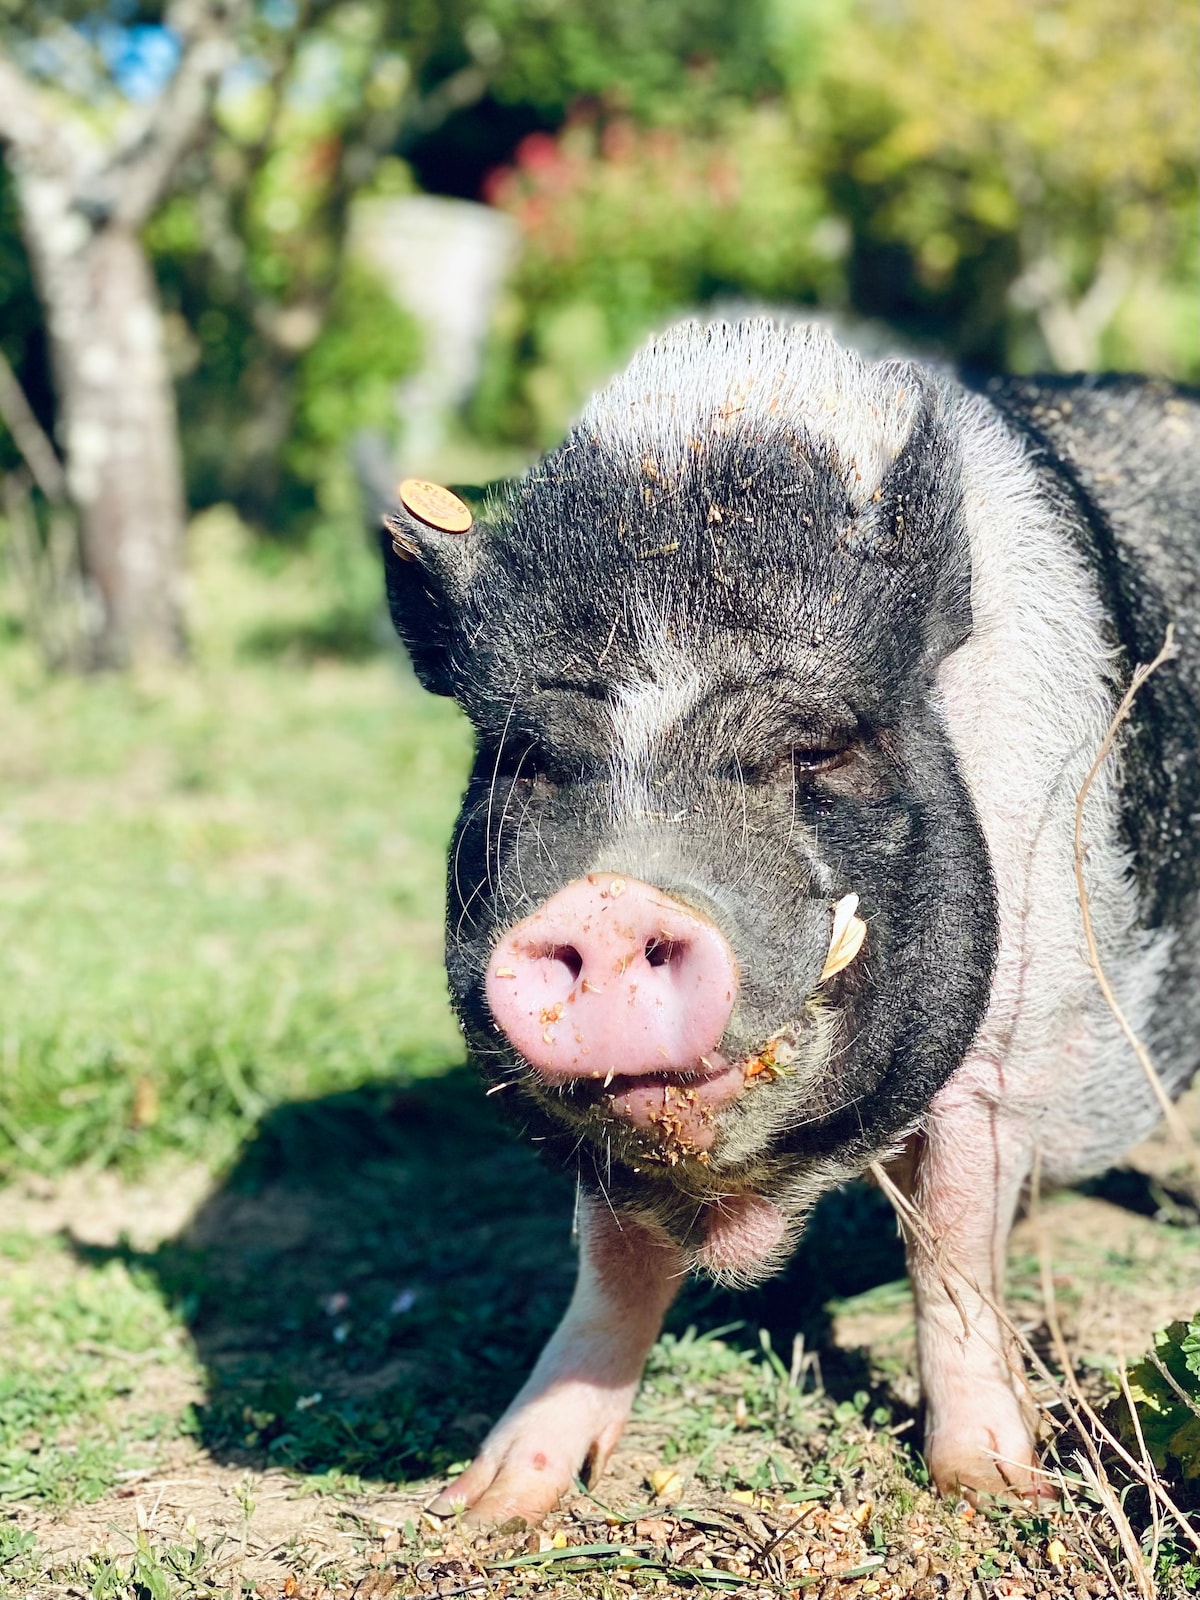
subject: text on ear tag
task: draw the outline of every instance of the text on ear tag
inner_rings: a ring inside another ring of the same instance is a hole
[[[443,486],[428,481],[409,478],[399,484],[398,493],[401,503],[410,514],[426,524],[441,531],[453,533],[466,533],[473,525],[473,515],[470,509],[458,496]]]

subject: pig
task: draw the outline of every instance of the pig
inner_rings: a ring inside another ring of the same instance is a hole
[[[655,339],[592,401],[560,447],[452,527],[443,510],[399,503],[385,519],[389,609],[425,686],[457,700],[476,730],[476,755],[449,857],[446,960],[452,997],[475,1060],[512,1115],[578,1182],[579,1279],[560,1327],[470,1466],[432,1505],[484,1522],[541,1518],[581,1476],[594,1483],[616,1444],[672,1296],[690,1271],[746,1286],[781,1267],[820,1194],[880,1163],[925,1219],[908,1244],[930,1476],[947,1495],[1049,1494],[1038,1468],[1031,1406],[1001,1313],[1006,1237],[1031,1178],[1066,1184],[1109,1165],[1158,1121],[1157,1100],[1089,965],[1074,870],[1075,803],[1134,665],[1153,656],[1173,622],[1178,653],[1145,684],[1115,755],[1096,772],[1083,813],[1086,893],[1099,954],[1116,999],[1174,1094],[1200,1063],[1197,816],[1200,811],[1200,405],[1196,394],[1136,378],[1003,379],[974,391],[947,371],[904,360],[866,361],[814,326],[762,319],[681,323]],[[851,960],[828,962],[835,915],[861,946]]]

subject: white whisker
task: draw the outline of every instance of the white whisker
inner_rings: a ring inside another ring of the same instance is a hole
[[[485,864],[487,871],[488,888],[493,889],[491,870],[491,821],[495,790],[508,731],[516,708],[519,685],[519,681],[513,695],[497,747],[496,756],[487,799],[487,813],[485,827]]]

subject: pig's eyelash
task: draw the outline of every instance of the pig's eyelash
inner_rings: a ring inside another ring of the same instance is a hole
[[[810,773],[826,771],[843,764],[850,759],[853,749],[852,744],[843,744],[838,746],[814,746],[793,748],[788,758],[793,772]]]
[[[833,770],[852,760],[860,748],[861,738],[856,732],[837,732],[793,743],[776,770],[780,776],[790,776],[791,781]]]
[[[605,680],[600,679],[579,682],[565,679],[537,680],[535,687],[538,692],[554,692],[570,694],[609,704],[613,698],[612,684]]]
[[[855,754],[856,740],[839,738],[825,743],[810,743],[792,746],[779,758],[760,762],[744,760],[734,753],[717,768],[717,776],[738,784],[743,793],[747,783],[752,785],[788,779],[794,787],[798,779],[832,770],[848,762]]]

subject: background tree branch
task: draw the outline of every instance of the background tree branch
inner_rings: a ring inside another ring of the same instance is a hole
[[[36,484],[49,501],[64,504],[68,498],[66,477],[56,451],[39,423],[7,358],[0,351],[0,418],[8,429]]]
[[[68,176],[74,174],[81,156],[67,133],[62,113],[51,111],[43,102],[42,92],[8,55],[0,53],[0,145],[9,145],[23,165]]]
[[[168,10],[166,24],[181,40],[181,56],[172,78],[134,131],[114,150],[101,171],[78,198],[85,208],[123,226],[140,227],[162,197],[183,153],[198,136],[208,116],[220,77],[236,55],[235,37],[246,10],[241,0],[180,0]]]

